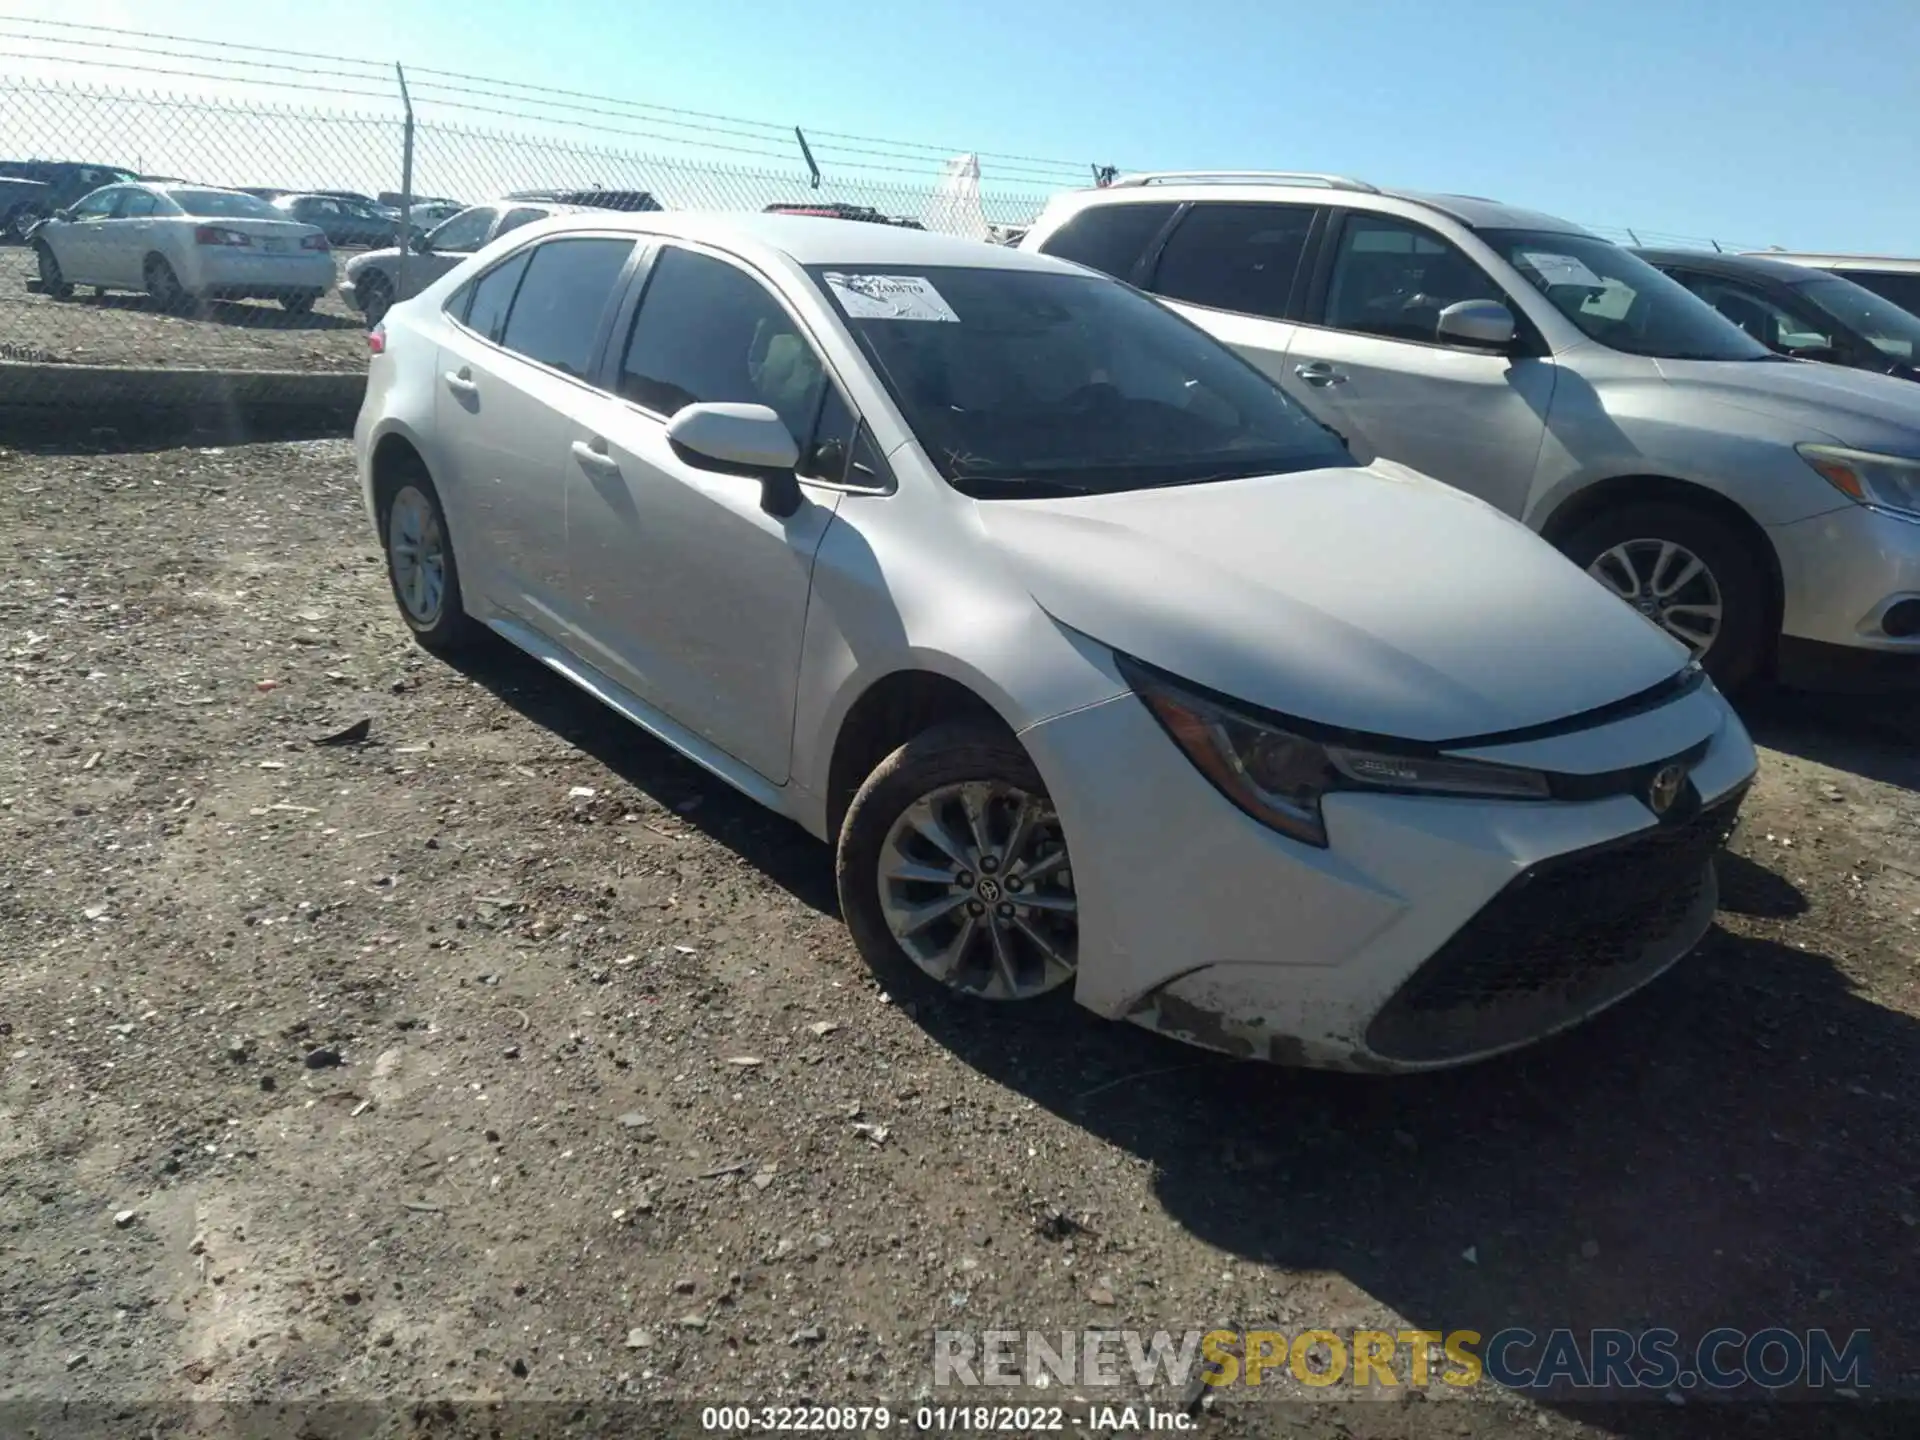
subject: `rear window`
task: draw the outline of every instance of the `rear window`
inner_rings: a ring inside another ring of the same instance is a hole
[[[222,218],[285,219],[284,215],[269,203],[247,194],[215,190],[174,189],[168,192],[169,197],[189,216]]]
[[[1078,263],[1125,280],[1130,277],[1147,248],[1178,207],[1170,203],[1115,203],[1094,206],[1082,211],[1040,245],[1041,252]]]

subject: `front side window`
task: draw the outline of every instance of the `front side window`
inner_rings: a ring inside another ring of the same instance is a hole
[[[1165,297],[1207,307],[1272,318],[1284,318],[1315,210],[1311,206],[1201,203],[1194,206],[1168,240],[1157,265],[1151,288]]]
[[[1595,237],[1575,233],[1487,230],[1479,235],[1587,337],[1618,351],[1660,358],[1703,360],[1754,360],[1771,358],[1774,354],[1685,287],[1621,247]]]
[[[494,266],[470,286],[464,313],[464,324],[477,334],[497,344],[500,340],[514,296],[530,259],[531,251],[523,250]]]
[[[1389,216],[1350,213],[1342,229],[1330,274],[1323,323],[1332,328],[1402,340],[1439,343],[1438,318],[1449,305],[1468,300],[1509,301],[1498,285],[1457,247],[1425,227]]]
[[[1170,203],[1112,203],[1092,206],[1071,219],[1040,246],[1042,252],[1124,279],[1129,277],[1149,245],[1178,207]]]
[[[480,206],[468,209],[444,222],[428,235],[428,244],[432,250],[444,253],[470,253],[479,249],[485,242],[498,212],[491,207]]]
[[[1798,284],[1795,292],[1827,316],[1855,332],[1887,358],[1910,366],[1920,359],[1920,317],[1839,275],[1828,273]]]
[[[578,378],[588,377],[600,323],[634,245],[629,238],[565,238],[534,245],[528,267],[515,295],[500,343],[509,350]]]
[[[1338,439],[1250,364],[1170,310],[1116,282],[1090,274],[983,267],[809,266],[936,468],[958,490],[983,497],[1103,492],[1349,465],[1353,460]]]
[[[1912,314],[1920,317],[1920,274],[1903,272],[1852,270],[1841,269],[1833,272],[1869,290]]]
[[[169,196],[187,215],[206,218],[234,218],[278,220],[284,217],[271,204],[256,197],[238,192],[217,190],[173,189]]]
[[[72,207],[73,218],[77,221],[110,219],[123,193],[117,189],[110,188],[94,191]]]
[[[822,361],[791,317],[761,282],[734,265],[694,251],[668,245],[655,262],[626,347],[618,383],[621,396],[669,418],[687,404],[719,402],[756,403],[771,406],[800,444],[811,432],[826,377]]]
[[[1803,308],[1785,305],[1762,289],[1717,275],[1693,274],[1680,278],[1685,286],[1752,338],[1776,352],[1791,354],[1810,351],[1831,351],[1837,347],[1831,324],[1823,324]]]

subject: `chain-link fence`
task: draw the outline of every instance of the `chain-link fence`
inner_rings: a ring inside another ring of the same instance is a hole
[[[414,112],[396,83],[393,104],[358,113],[218,96],[187,96],[37,78],[0,80],[0,363],[234,370],[359,372],[365,368],[366,293],[342,281],[357,253],[387,252],[356,270],[393,275],[410,263],[415,287],[455,256],[553,200],[623,209],[758,211],[781,207],[999,240],[1009,239],[1033,219],[1053,185],[998,185],[975,157],[925,157],[913,168],[872,161],[842,177],[812,169],[813,152],[796,133],[791,165],[772,164],[766,146],[702,140],[716,156],[644,154],[605,137],[622,133],[560,102],[519,131],[497,130],[438,118],[425,103]],[[450,224],[466,208],[491,206],[491,214]],[[127,182],[154,181],[160,197]]]

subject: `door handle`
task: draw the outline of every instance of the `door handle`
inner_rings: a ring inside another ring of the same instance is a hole
[[[1339,370],[1328,362],[1314,361],[1295,366],[1294,372],[1297,377],[1309,384],[1318,387],[1344,383],[1349,379],[1345,372]]]
[[[618,473],[619,462],[606,451],[606,440],[596,437],[590,441],[574,440],[570,446],[571,454],[583,467],[605,473]]]
[[[479,387],[470,377],[470,372],[464,368],[458,372],[446,372],[443,378],[448,388],[457,394],[466,395],[477,394]]]

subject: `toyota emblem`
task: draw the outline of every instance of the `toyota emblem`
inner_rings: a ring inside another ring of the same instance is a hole
[[[1664,817],[1671,811],[1680,798],[1687,779],[1687,769],[1682,765],[1676,763],[1663,766],[1654,774],[1649,784],[1647,794],[1647,804],[1656,816]]]

